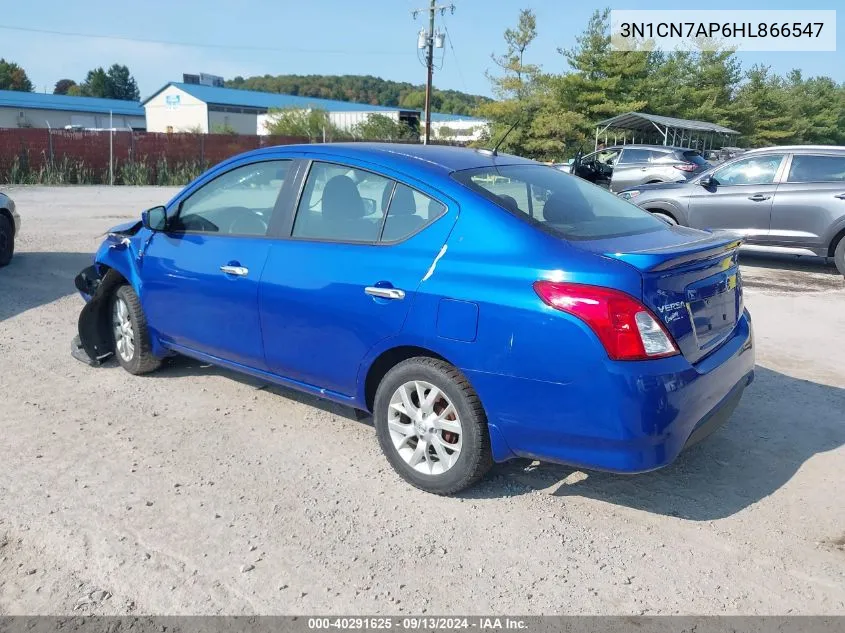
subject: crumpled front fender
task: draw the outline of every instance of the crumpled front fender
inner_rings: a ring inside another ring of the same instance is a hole
[[[72,355],[79,360],[97,367],[113,353],[109,321],[108,302],[114,288],[124,282],[122,275],[113,269],[102,267],[95,264],[86,268],[75,277],[75,286],[88,299],[79,316],[78,323],[78,336],[72,345]],[[106,273],[101,276],[102,270]]]
[[[99,365],[113,353],[109,313],[109,302],[115,287],[128,282],[140,295],[140,277],[138,269],[145,236],[140,234],[140,222],[116,227],[110,231],[95,255],[95,263],[81,271],[75,278],[75,286],[86,302],[78,318],[78,335],[71,347],[72,355],[79,360],[95,366]]]

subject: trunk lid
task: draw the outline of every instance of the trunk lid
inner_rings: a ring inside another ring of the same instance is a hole
[[[642,276],[642,302],[656,314],[674,339],[683,355],[692,363],[698,362],[714,350],[731,335],[744,309],[738,254],[742,239],[735,234],[700,231],[683,227],[672,227],[665,230],[593,241],[572,242],[579,247],[627,263],[639,270]]]

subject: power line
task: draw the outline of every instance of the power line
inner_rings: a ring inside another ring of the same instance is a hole
[[[453,45],[453,40],[444,19],[443,27],[445,32],[448,42],[453,55],[458,72],[464,92],[468,92],[467,84],[466,84],[461,68],[456,52]]]
[[[14,31],[71,37],[166,45],[190,48],[202,48],[232,50],[299,53],[341,54],[346,55],[354,54],[371,55],[409,55],[408,51],[369,50],[353,49],[349,50],[337,49],[285,48],[250,45],[236,45],[151,39],[131,37],[44,29],[5,25],[0,25],[0,30]]]

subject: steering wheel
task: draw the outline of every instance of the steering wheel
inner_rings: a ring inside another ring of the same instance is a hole
[[[219,232],[219,227],[215,224],[201,215],[195,214],[190,214],[186,216],[177,218],[177,222],[183,230],[203,232],[214,233]]]
[[[227,232],[231,235],[242,235],[261,236],[266,235],[268,228],[267,222],[257,213],[253,210],[245,207],[229,207],[224,210],[225,213],[234,215],[233,219],[229,224]]]

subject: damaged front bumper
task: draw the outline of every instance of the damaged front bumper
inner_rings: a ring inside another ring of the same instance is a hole
[[[96,264],[81,270],[74,280],[76,287],[86,302],[80,314],[78,321],[78,333],[71,343],[71,354],[74,358],[91,366],[99,366],[113,354],[109,338],[108,311],[105,306],[109,295],[108,291],[111,286],[109,273],[101,277],[100,269]]]

